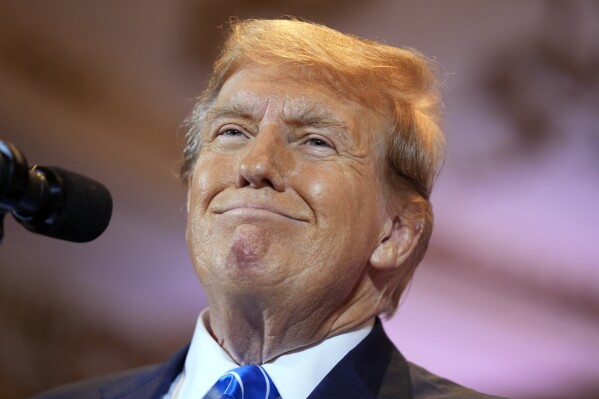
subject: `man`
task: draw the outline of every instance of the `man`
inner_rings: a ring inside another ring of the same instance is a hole
[[[261,388],[260,398],[472,398],[487,397],[430,374],[405,360],[386,337],[377,316],[392,316],[402,293],[425,252],[432,229],[432,212],[428,197],[444,151],[444,140],[439,125],[439,100],[437,84],[427,59],[414,52],[352,37],[319,25],[289,20],[235,22],[206,91],[190,116],[182,175],[188,187],[188,216],[187,241],[196,271],[208,297],[209,309],[201,313],[191,344],[163,365],[68,387],[43,396],[47,398],[86,397],[123,398],[230,398],[245,389],[246,398]],[[244,376],[251,371],[256,379],[248,383]]]

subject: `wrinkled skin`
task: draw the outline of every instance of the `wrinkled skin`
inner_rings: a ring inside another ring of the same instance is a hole
[[[346,100],[327,87],[288,72],[284,67],[249,66],[238,70],[225,82],[208,117],[202,134],[204,142],[190,182],[188,197],[189,211],[187,237],[192,259],[209,301],[211,334],[238,364],[262,363],[288,352],[358,326],[371,319],[381,311],[381,288],[372,282],[372,275],[380,264],[380,256],[373,261],[373,255],[379,247],[379,253],[396,255],[392,248],[380,249],[391,235],[394,215],[388,212],[381,182],[380,117],[358,103]]]

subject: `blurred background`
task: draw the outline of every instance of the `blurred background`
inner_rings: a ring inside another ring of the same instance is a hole
[[[228,17],[276,17],[291,15],[320,22],[342,31],[395,45],[413,47],[440,62],[444,85],[448,158],[432,198],[437,220],[431,246],[396,317],[385,323],[385,328],[406,357],[432,371],[479,390],[517,398],[599,398],[599,233],[599,1],[510,1],[286,0],[176,0],[84,1],[0,0],[0,138],[13,143],[25,153],[30,164],[57,165],[99,180],[110,189],[115,200],[112,221],[106,232],[93,243],[74,244],[34,235],[6,217],[4,242],[0,246],[0,398],[22,398],[59,384],[120,369],[160,361],[190,339],[198,312],[207,305],[184,244],[185,190],[176,178],[182,133],[179,127],[206,82],[213,59],[221,46]]]

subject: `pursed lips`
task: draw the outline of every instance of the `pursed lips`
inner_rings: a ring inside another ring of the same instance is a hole
[[[270,204],[247,202],[237,202],[221,207],[217,207],[214,209],[214,213],[219,214],[223,214],[227,213],[232,214],[238,214],[241,216],[247,215],[248,216],[253,216],[258,215],[263,212],[266,213],[266,212],[274,214],[297,221],[308,222],[306,218],[298,216],[294,216],[292,213]]]

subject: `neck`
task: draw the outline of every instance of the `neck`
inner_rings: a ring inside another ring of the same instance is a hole
[[[212,334],[219,344],[232,358],[236,362],[241,365],[250,364],[263,364],[287,352],[304,347],[320,340],[323,334],[318,331],[309,331],[304,326],[313,324],[308,320],[299,320],[289,312],[284,315],[274,311],[270,308],[264,308],[256,301],[251,298],[236,298],[232,303],[227,300],[227,304],[210,302],[210,328]]]
[[[348,301],[332,312],[326,313],[321,309],[331,309],[323,304],[313,303],[308,304],[289,301],[280,301],[273,303],[271,295],[267,298],[238,293],[211,300],[209,294],[210,312],[210,332],[218,343],[231,357],[237,364],[264,364],[287,352],[301,349],[338,334],[355,329],[372,320],[378,313],[380,296],[372,295],[355,295]]]

